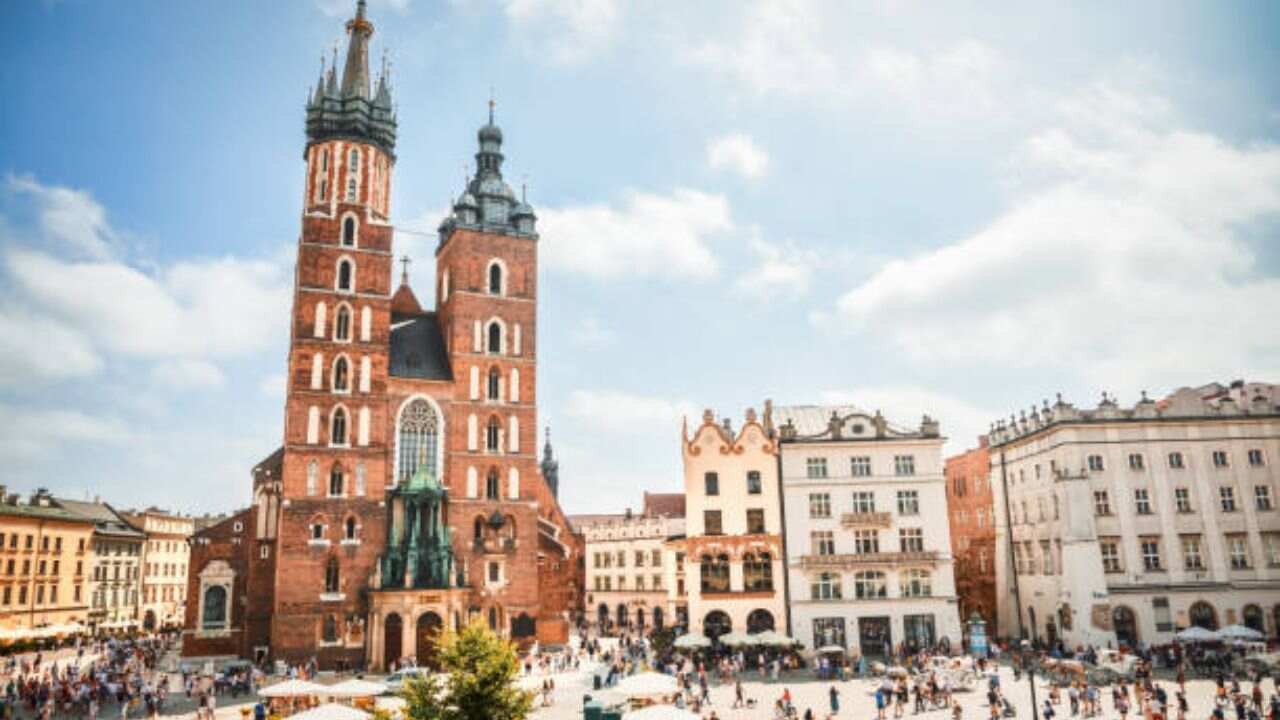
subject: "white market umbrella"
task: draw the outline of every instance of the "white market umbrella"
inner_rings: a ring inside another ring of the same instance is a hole
[[[528,691],[541,691],[543,684],[548,676],[541,676],[527,675],[516,679],[515,684],[518,689]]]
[[[291,697],[324,695],[328,693],[328,688],[322,685],[296,679],[292,679],[261,689],[258,694],[263,697]]]
[[[1244,625],[1234,624],[1222,628],[1218,633],[1219,637],[1224,639],[1241,640],[1261,640],[1264,635]]]
[[[743,632],[733,631],[719,636],[718,640],[722,645],[734,646],[749,645],[755,643],[755,637],[749,635]]]
[[[341,697],[348,698],[376,696],[387,692],[386,684],[359,679],[350,679],[325,688],[326,694],[331,697]]]
[[[752,636],[755,643],[774,646],[788,646],[795,645],[796,641],[788,636],[772,630],[765,630]]]
[[[677,680],[672,676],[654,672],[644,672],[625,677],[616,684],[616,690],[629,696],[636,697],[672,694],[678,691]]]
[[[365,712],[346,705],[330,703],[290,716],[290,720],[366,720],[372,716]]]
[[[1217,632],[1203,628],[1199,626],[1192,626],[1175,634],[1175,639],[1184,642],[1211,642],[1221,639]]]
[[[623,720],[700,720],[701,716],[691,711],[667,705],[655,705],[623,714]]]
[[[837,653],[842,654],[845,652],[845,648],[839,645],[830,644],[832,645],[826,645],[817,649],[817,652],[821,654],[826,654]]]
[[[673,645],[678,648],[687,649],[696,649],[709,647],[711,643],[709,639],[701,635],[686,634],[679,637],[674,641]]]

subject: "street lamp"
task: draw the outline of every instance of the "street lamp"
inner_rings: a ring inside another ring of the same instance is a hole
[[[1032,720],[1039,720],[1038,709],[1034,679],[1035,665],[1032,658],[1034,647],[1036,626],[1035,611],[1033,607],[1027,608],[1031,633],[1031,642],[1024,648],[1023,659],[1023,667],[1029,683],[1032,711]]]

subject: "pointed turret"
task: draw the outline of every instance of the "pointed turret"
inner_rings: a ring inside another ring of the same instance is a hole
[[[543,450],[543,457],[540,465],[543,476],[549,487],[553,496],[558,497],[558,462],[554,457],[553,449],[550,440],[550,430],[548,426],[545,431],[546,438]]]
[[[350,37],[342,80],[342,90],[341,95],[343,99],[355,98],[370,99],[370,85],[368,65],[368,47],[369,39],[373,33],[373,25],[366,19],[366,0],[358,0],[356,15],[346,26]]]
[[[375,144],[390,155],[394,155],[396,124],[393,101],[385,69],[377,85],[376,95],[372,93],[368,63],[369,42],[374,30],[373,24],[366,18],[366,0],[358,0],[355,17],[346,24],[349,37],[345,64],[340,80],[337,73],[337,48],[324,81],[323,97],[318,90],[315,98],[307,106],[307,132],[309,144],[334,139],[356,140]]]

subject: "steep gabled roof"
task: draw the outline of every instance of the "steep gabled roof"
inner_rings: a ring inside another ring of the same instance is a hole
[[[389,363],[389,375],[397,377],[451,381],[453,378],[444,340],[440,331],[437,314],[429,311],[394,322],[391,329]]]

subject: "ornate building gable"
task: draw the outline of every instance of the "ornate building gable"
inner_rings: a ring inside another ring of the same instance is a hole
[[[784,442],[803,442],[938,438],[940,429],[938,422],[928,415],[923,416],[918,429],[912,430],[890,422],[877,410],[872,414],[854,406],[803,406],[778,407],[777,414],[781,422],[778,429],[779,438]]]
[[[718,424],[711,409],[704,410],[701,423],[690,437],[687,417],[682,424],[682,447],[686,458],[699,456],[714,449],[720,455],[740,455],[749,451],[773,455],[777,453],[777,447],[770,429],[771,417],[771,406],[767,401],[763,425],[753,408],[748,408],[745,413],[745,422],[735,435],[731,421],[727,416]]]

